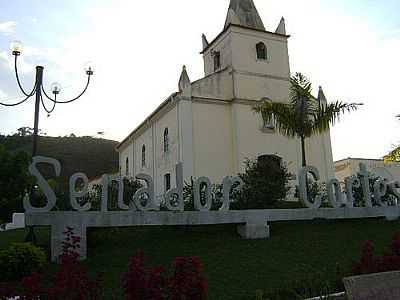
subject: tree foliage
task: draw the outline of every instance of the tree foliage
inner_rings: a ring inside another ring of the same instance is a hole
[[[30,162],[30,157],[23,151],[13,153],[9,151],[2,145],[0,145],[0,218],[3,222],[10,221],[13,213],[16,212],[23,212],[22,199],[26,191],[28,191],[33,182],[32,178],[28,173],[28,169]]]
[[[394,149],[387,155],[384,157],[384,161],[387,162],[400,162],[400,146],[399,146]]]
[[[261,209],[274,208],[274,205],[279,201],[285,199],[290,188],[288,183],[291,175],[286,168],[280,162],[280,160],[268,159],[259,159],[257,160],[246,160],[245,163],[246,167],[245,172],[239,175],[244,184],[240,192],[235,193],[234,197],[234,201],[231,205],[231,209]]]
[[[303,166],[306,166],[305,144],[304,143],[305,139],[317,134],[321,134],[329,130],[330,126],[336,122],[345,111],[349,112],[357,109],[362,104],[352,103],[349,104],[338,101],[331,103],[326,103],[321,89],[318,99],[312,95],[312,84],[302,73],[296,73],[290,80],[290,84],[289,103],[285,103],[273,102],[269,100],[264,100],[258,105],[254,107],[254,111],[261,114],[264,120],[268,122],[275,120],[277,129],[279,133],[290,138],[300,138],[302,145],[302,150]]]

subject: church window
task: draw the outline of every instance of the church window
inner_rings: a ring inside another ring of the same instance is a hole
[[[271,116],[273,117],[269,120],[267,120],[263,119],[263,125],[264,129],[268,129],[271,130],[275,129],[275,116]]]
[[[263,129],[272,130],[274,130],[276,126],[276,120],[275,115],[271,115],[273,116],[268,120],[264,115],[262,116],[263,126],[262,124]],[[266,101],[272,103],[272,100],[269,98],[264,96],[263,101]]]
[[[267,58],[267,50],[266,45],[262,42],[261,42],[256,45],[257,57],[257,59],[262,60],[266,60]]]
[[[165,128],[164,132],[163,147],[163,151],[164,153],[168,153],[169,149],[169,133],[168,128]]]
[[[126,161],[126,170],[125,171],[127,177],[129,174],[129,159],[127,156]]]
[[[165,192],[169,191],[171,187],[171,177],[170,173],[166,173],[168,174],[165,174],[164,179],[164,186]]]
[[[144,144],[142,147],[142,158],[141,156],[142,160],[142,167],[145,167],[146,163],[146,148]]]
[[[219,51],[215,51],[213,52],[214,64],[214,71],[218,71],[216,70],[220,69],[221,65],[221,56]]]

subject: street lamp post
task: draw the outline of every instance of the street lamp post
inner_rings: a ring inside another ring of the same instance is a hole
[[[20,57],[22,50],[22,44],[18,41],[14,41],[11,45],[11,50],[14,57],[14,65],[16,80],[21,91],[26,98],[16,103],[10,104],[0,102],[1,106],[13,107],[24,103],[35,95],[34,125],[32,157],[37,156],[37,147],[39,127],[39,117],[41,104],[49,116],[54,111],[56,104],[63,104],[70,103],[80,98],[86,91],[90,83],[90,79],[94,72],[92,67],[89,63],[85,67],[85,72],[88,77],[86,85],[83,91],[76,97],[70,100],[62,101],[57,100],[57,96],[61,90],[61,86],[56,82],[51,85],[51,90],[54,97],[50,97],[46,92],[43,86],[43,76],[44,66],[36,66],[36,74],[34,86],[31,92],[27,93],[21,84],[18,73],[17,64],[18,55]],[[35,242],[36,240],[32,226],[30,226],[28,236],[27,234],[26,240]],[[52,109],[47,108],[43,99],[43,96],[52,102]]]

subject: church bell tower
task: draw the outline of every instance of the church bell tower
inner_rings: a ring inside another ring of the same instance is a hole
[[[261,83],[266,89],[277,80],[289,81],[290,75],[289,60],[287,43],[289,36],[286,32],[285,20],[282,18],[275,31],[267,31],[253,1],[254,0],[231,0],[228,10],[223,30],[213,41],[209,42],[205,36],[202,37],[203,45],[204,70],[206,76],[228,69],[235,75],[236,94],[238,98],[248,98],[241,92],[249,89],[252,81],[258,86],[253,88],[260,87],[260,81],[265,81],[265,77],[269,79],[267,83]],[[265,96],[265,89],[264,94],[255,92],[253,97],[259,97],[258,100]],[[267,95],[271,97],[280,95]]]

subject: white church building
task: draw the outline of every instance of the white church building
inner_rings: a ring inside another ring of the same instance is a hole
[[[289,36],[286,31],[284,18],[274,31],[267,31],[252,0],[231,0],[224,27],[221,33],[209,43],[203,34],[203,56],[205,77],[194,82],[190,81],[185,66],[179,79],[178,92],[172,94],[117,146],[121,175],[133,176],[140,173],[150,174],[154,178],[155,194],[160,197],[168,189],[175,187],[175,165],[182,161],[184,180],[206,176],[214,183],[221,183],[222,177],[243,172],[245,158],[256,158],[262,155],[278,156],[292,174],[297,174],[301,166],[301,145],[299,139],[289,139],[279,134],[275,129],[273,123],[265,124],[261,116],[252,112],[252,107],[263,99],[285,103],[289,103],[290,71],[288,48]],[[330,133],[306,139],[307,162],[319,169],[322,181],[333,178],[334,174]],[[321,88],[318,97],[319,101],[326,101]]]

